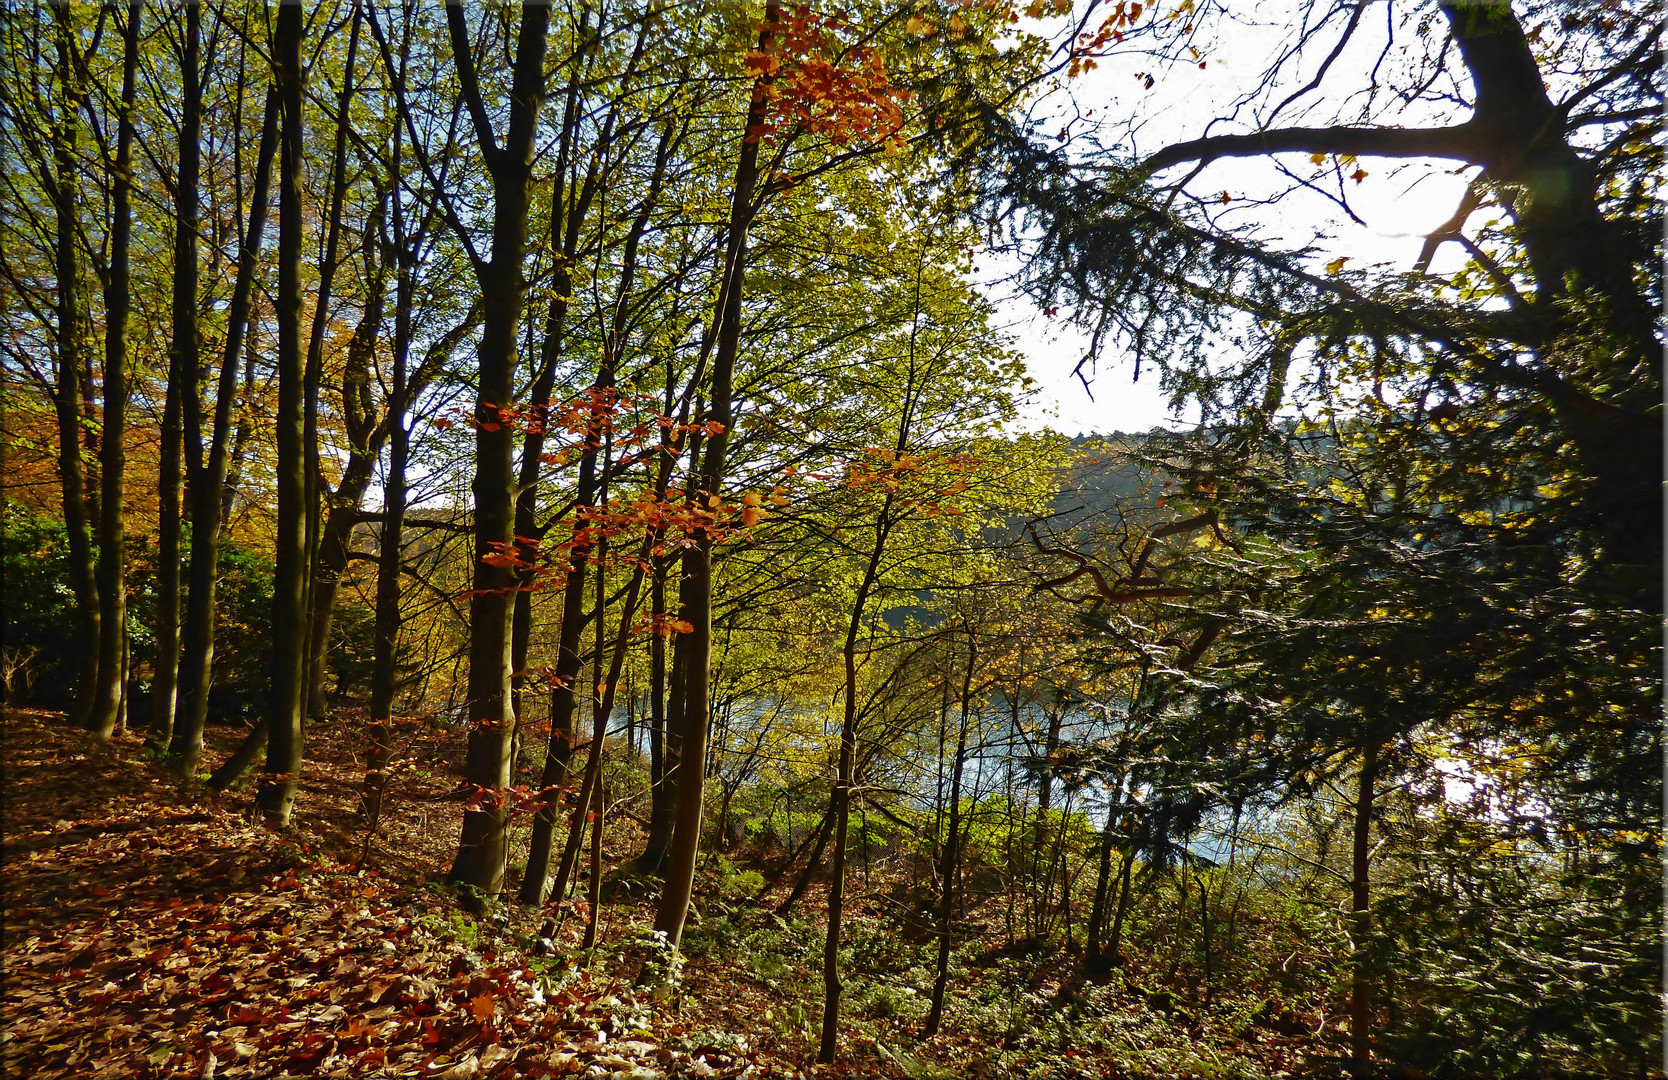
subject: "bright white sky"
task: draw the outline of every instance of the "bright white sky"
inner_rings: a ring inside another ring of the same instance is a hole
[[[1065,115],[1071,100],[1117,132],[1137,109],[1144,118],[1134,149],[1143,156],[1175,141],[1250,130],[1250,116],[1233,126],[1221,123],[1232,101],[1253,88],[1290,34],[1299,0],[1245,6],[1242,20],[1231,27],[1225,44],[1199,43],[1207,68],[1183,65],[1165,71],[1140,54],[1114,55],[1045,101]],[[1025,429],[1048,427],[1066,434],[1143,430],[1195,420],[1171,417],[1159,392],[1156,371],[1144,370],[1133,383],[1131,361],[1112,345],[1097,356],[1089,393],[1071,373],[1087,350],[1088,335],[1061,316],[1049,319],[1008,280],[1017,263],[986,256],[979,264],[979,283],[994,301],[1040,390],[1022,412]],[[1322,262],[1344,254],[1352,269],[1380,262],[1397,269],[1411,269],[1426,234],[1450,218],[1461,197],[1468,177],[1454,174],[1452,162],[1395,162],[1363,158],[1367,179],[1346,185],[1352,210],[1368,225],[1362,229],[1321,196],[1301,191],[1271,207],[1247,207],[1240,223],[1256,221],[1271,235],[1323,250]],[[1358,32],[1359,46],[1348,49],[1333,65],[1320,91],[1281,112],[1278,125],[1332,122],[1340,94],[1359,93],[1382,47],[1385,19],[1368,14]],[[1192,181],[1188,190],[1207,195],[1225,190],[1234,196],[1271,194],[1291,184],[1265,159],[1218,160]],[[1323,33],[1299,70],[1306,82],[1339,36],[1340,22]],[[1393,118],[1408,126],[1456,122],[1464,117],[1423,112]],[[1451,243],[1440,252],[1433,271],[1457,269],[1461,252]],[[1317,171],[1301,154],[1281,159],[1301,177]],[[1135,72],[1157,73],[1155,88],[1147,92]],[[1038,33],[1052,32],[1058,21],[1028,24]],[[1303,83],[1294,79],[1276,101]],[[1306,118],[1300,110],[1307,102],[1316,110]],[[1186,165],[1169,176],[1185,175]]]

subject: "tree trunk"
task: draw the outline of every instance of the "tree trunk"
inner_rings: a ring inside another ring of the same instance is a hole
[[[581,947],[586,950],[592,950],[597,944],[599,909],[601,901],[603,846],[606,806],[606,797],[600,776],[594,784],[590,815],[592,821],[587,921]]]
[[[924,1032],[927,1039],[937,1035],[942,1021],[952,947],[953,885],[959,865],[961,825],[960,800],[968,731],[972,681],[976,662],[977,643],[970,633],[968,667],[963,679],[960,723],[952,771],[946,841],[943,848],[940,871],[940,899],[937,970]]]
[[[495,898],[502,890],[505,872],[507,816],[501,799],[509,784],[514,724],[510,698],[513,597],[518,584],[513,565],[503,566],[503,556],[513,550],[516,483],[513,428],[499,411],[514,399],[518,333],[525,288],[523,272],[537,117],[544,98],[544,63],[550,9],[539,4],[522,8],[510,97],[509,124],[503,147],[496,144],[475,72],[463,7],[449,3],[446,10],[453,61],[493,186],[493,238],[491,261],[475,266],[484,309],[475,411],[474,538],[468,679],[466,781],[486,793],[478,807],[465,811],[457,855],[447,877],[477,898]]]
[[[189,563],[189,590],[178,679],[179,708],[169,754],[173,769],[182,776],[192,776],[197,766],[207,716],[214,646],[215,594],[222,529],[220,521],[239,368],[253,290],[255,271],[264,233],[272,159],[276,147],[278,118],[277,93],[267,95],[248,222],[227,317],[227,331],[217,387],[211,445],[206,463],[202,462],[198,423],[190,422],[188,435],[192,542]],[[181,398],[187,421],[201,410],[194,391]]]
[[[648,835],[644,850],[637,860],[638,869],[655,875],[661,872],[673,829],[675,799],[670,768],[675,765],[668,736],[666,637],[660,630],[666,617],[666,558],[656,557],[653,564],[653,579],[651,587],[651,625],[655,628],[650,641],[649,740],[650,802]]]
[[[540,785],[540,797],[544,807],[534,817],[528,861],[518,897],[523,904],[536,905],[542,902],[561,800],[560,785],[566,778],[578,700],[578,681],[582,663],[581,638],[586,622],[584,588],[589,566],[590,544],[580,539],[590,533],[587,512],[595,502],[598,446],[602,436],[586,434],[575,497],[576,523],[563,595],[563,612],[558,634],[558,653],[550,699],[550,735]],[[560,899],[572,858],[570,843],[564,851],[556,898]],[[574,804],[574,817],[581,820],[587,811],[584,797]],[[600,627],[603,614],[600,603],[593,615]],[[587,770],[585,784],[592,782]]]
[[[109,741],[123,720],[127,670],[126,572],[124,542],[125,415],[128,395],[127,326],[130,308],[131,167],[134,132],[133,119],[142,4],[131,3],[123,27],[124,50],[121,107],[112,182],[112,208],[109,242],[109,270],[105,291],[105,355],[103,381],[104,394],[101,472],[103,490],[99,525],[98,586],[100,609],[97,670],[98,680],[87,725],[101,741]]]
[[[379,210],[365,234],[366,296],[362,316],[350,339],[341,386],[341,414],[348,441],[348,457],[334,491],[329,494],[329,509],[319,534],[314,557],[310,609],[308,677],[309,713],[316,717],[329,713],[324,688],[334,608],[342,574],[348,566],[353,529],[360,520],[360,509],[376,463],[391,428],[390,417],[380,417],[371,393],[376,341],[381,337],[385,310],[388,258],[376,256],[383,219]]]
[[[278,504],[274,546],[276,558],[273,615],[274,656],[269,704],[266,768],[256,802],[268,823],[279,828],[289,825],[303,756],[305,677],[307,569],[303,362],[300,337],[302,217],[301,202],[303,76],[301,63],[302,13],[299,6],[281,6],[275,19],[274,56],[281,120],[277,322],[278,406],[276,420],[277,462],[275,470]]]
[[[1086,960],[1089,967],[1098,971],[1106,968],[1101,942],[1110,890],[1111,868],[1111,857],[1113,846],[1113,810],[1109,809],[1107,822],[1103,829],[1097,853],[1096,885],[1086,931]]]
[[[1045,877],[1042,872],[1044,851],[1047,846],[1048,830],[1048,816],[1052,802],[1052,758],[1058,748],[1064,708],[1056,708],[1048,712],[1049,725],[1043,749],[1043,761],[1038,781],[1038,805],[1032,840],[1031,872],[1033,881],[1033,894],[1038,897],[1036,924],[1039,933],[1047,933],[1051,913],[1053,861],[1049,863],[1050,873]],[[1020,678],[1015,678],[1013,712],[1017,723],[1020,703]]]
[[[374,824],[379,821],[386,793],[391,752],[393,704],[398,683],[397,649],[401,618],[400,606],[403,523],[407,497],[406,476],[409,454],[409,431],[405,415],[409,407],[407,363],[411,336],[411,305],[414,269],[403,231],[403,215],[396,190],[394,216],[395,242],[400,245],[393,352],[393,368],[386,411],[390,448],[388,464],[384,479],[375,594],[374,635],[369,737],[362,805],[365,817]],[[400,161],[399,138],[396,134],[394,160],[396,180]]]
[[[312,564],[305,585],[306,609],[309,613],[307,646],[304,658],[305,708],[309,714],[320,718],[327,714],[323,685],[332,611],[340,569],[328,574],[328,585],[320,596],[322,545],[319,490],[324,483],[319,466],[318,400],[322,378],[322,359],[325,330],[329,317],[334,276],[337,265],[343,205],[346,189],[347,146],[356,54],[364,8],[355,3],[343,73],[343,84],[337,100],[337,113],[326,240],[319,265],[319,282],[304,371],[304,460],[306,524],[305,545]],[[356,511],[364,487],[362,482],[357,493],[337,492],[331,509],[349,500]],[[372,284],[371,291],[378,324],[382,305],[380,286]]]
[[[605,745],[607,717],[601,711],[600,673],[605,631],[605,546],[599,544],[593,617],[595,629],[593,652],[591,737],[580,792],[573,805],[568,837],[563,849],[553,892],[556,901],[565,899],[569,884],[575,876],[585,833],[585,824],[600,781]],[[554,824],[544,825],[544,818],[537,818],[534,823],[533,846],[534,853],[544,853],[545,859],[536,866],[530,854],[524,895],[541,893],[548,866],[549,840],[540,837],[541,827],[553,831]],[[577,716],[578,640],[574,644],[575,669],[566,686],[557,686],[570,703],[567,723],[571,729]],[[569,577],[569,591],[564,594],[564,625],[569,611],[583,608],[583,582],[576,584]],[[572,558],[574,566],[582,565],[577,558]]]
[[[182,115],[175,182],[172,284],[172,323],[167,390],[162,420],[159,466],[159,536],[156,627],[152,628],[156,644],[152,691],[152,737],[162,748],[171,746],[175,719],[179,652],[180,561],[182,522],[182,413],[186,381],[196,379],[198,344],[198,236],[200,225],[200,155],[202,94],[199,58],[201,5],[187,2],[182,63]]]
[[[55,112],[53,136],[54,175],[51,181],[56,230],[55,234],[57,383],[54,396],[58,425],[58,456],[64,525],[68,540],[69,576],[76,602],[78,639],[87,645],[77,653],[78,678],[71,719],[78,726],[89,726],[100,679],[98,650],[100,607],[89,522],[82,452],[83,424],[82,387],[86,362],[82,338],[82,305],[77,221],[76,176],[77,113],[83,96],[76,79],[72,57],[72,13],[67,7],[54,8],[60,88],[63,98]]]
[[[263,715],[256,722],[244,739],[229,757],[211,773],[207,785],[212,791],[223,791],[237,781],[253,762],[268,743],[269,719]]]
[[[1214,962],[1212,936],[1212,922],[1210,910],[1209,881],[1201,873],[1197,879],[1199,894],[1204,1000],[1207,1006],[1212,1000],[1213,968]]]
[[[1131,893],[1132,874],[1135,852],[1133,848],[1124,852],[1119,877],[1119,895],[1112,929],[1105,953],[1109,966],[1115,967],[1121,965],[1121,937],[1125,924]]]
[[[1370,1073],[1373,1031],[1373,980],[1370,958],[1371,919],[1370,904],[1370,858],[1371,822],[1379,748],[1370,746],[1363,751],[1358,780],[1352,832],[1352,887],[1351,931],[1353,950],[1351,1021],[1351,1066],[1358,1077]]]
[[[585,772],[553,893],[558,900],[563,897],[577,858],[584,822],[583,811],[602,782],[601,771],[607,727],[617,695],[633,620],[636,612],[648,556],[659,536],[653,532],[645,538],[634,562],[633,576],[622,601],[607,677],[603,678],[600,665],[605,649],[603,610],[605,606],[604,573],[605,544],[599,546],[596,600],[596,639],[594,647],[592,733]],[[657,490],[663,493],[667,470],[663,468]],[[595,689],[601,681],[601,693]]]
[[[835,821],[831,796],[829,809],[825,812],[813,837],[807,839],[802,846],[811,845],[811,851],[806,864],[789,894],[778,908],[777,913],[785,918],[806,892],[832,833]],[[791,867],[799,852],[794,852],[784,867],[784,871]]]
[[[548,236],[555,255],[539,367],[529,395],[528,413],[546,421],[529,427],[523,439],[515,511],[515,532],[518,554],[524,563],[517,568],[519,580],[512,617],[512,709],[519,727],[525,724],[523,695],[532,624],[534,538],[540,535],[538,522],[539,478],[549,422],[549,409],[563,348],[565,324],[573,288],[571,272],[580,230],[596,189],[596,174],[600,153],[593,153],[587,180],[573,196],[571,208],[566,182],[573,158],[579,116],[580,54],[572,56],[554,169]],[[582,37],[586,32],[588,10],[583,8],[577,32]],[[538,848],[539,818],[535,819],[534,849]],[[553,734],[557,725],[553,714],[547,723]],[[525,876],[521,895],[524,902],[527,894]],[[565,765],[555,783],[565,779]]]
[[[606,507],[609,466],[606,455],[614,408],[600,395],[614,390],[629,301],[635,278],[638,246],[647,227],[663,179],[671,136],[669,131],[662,140],[647,194],[626,238],[614,314],[592,391],[592,422],[585,438],[574,502],[575,525],[565,586],[550,718],[551,735],[546,757],[546,776],[541,776],[541,801],[547,808],[535,815],[526,874],[518,898],[524,903],[539,904],[547,875],[559,800],[559,786],[568,766],[556,743],[568,743],[577,706],[575,687],[581,663],[579,640],[585,624],[583,584],[591,556],[591,508],[597,503],[600,485],[601,501]],[[564,248],[569,256],[577,245],[578,229],[595,193],[600,147],[571,214]],[[600,664],[604,632],[604,597],[600,594],[603,568],[598,566],[599,593],[594,611],[597,639],[596,663]],[[663,501],[670,476],[671,458],[663,456],[653,491],[657,501]],[[558,876],[558,898],[573,860],[574,831],[570,835]],[[531,443],[523,457],[524,481],[529,468],[535,478],[542,439],[535,445]],[[643,573],[640,566],[630,586],[633,608]],[[562,293],[572,287],[565,269],[559,275]],[[612,116],[603,133],[604,148],[612,130]],[[576,817],[585,813],[583,797],[574,809]],[[529,505],[525,516],[530,534],[533,515]],[[600,476],[597,468],[599,451],[605,454]],[[607,696],[611,704],[614,694],[612,675]],[[554,325],[559,317],[553,302],[551,317]],[[554,357],[550,357],[548,370],[554,371]],[[622,629],[631,616],[622,614]],[[624,638],[617,647],[623,657]],[[663,534],[657,529],[650,541]],[[593,782],[587,769],[586,783]]]
[[[679,592],[683,618],[690,623],[681,775],[678,784],[678,800],[666,882],[654,925],[674,948],[679,945],[692,890],[701,832],[709,716],[709,669],[711,642],[713,533],[702,530],[684,557],[685,577]],[[721,492],[733,419],[732,398],[735,365],[740,346],[742,302],[747,232],[756,211],[754,200],[759,171],[757,130],[764,123],[769,77],[755,80],[733,187],[722,283],[715,320],[718,327],[707,418],[716,426],[707,446],[698,497],[717,498]],[[771,52],[779,9],[778,0],[767,0],[758,43],[760,52]]]
[[[308,662],[308,714],[315,717],[326,716],[329,710],[324,687],[327,671],[335,601],[339,592],[341,576],[348,566],[353,530],[361,519],[360,512],[375,462],[374,458],[352,449],[335,490],[328,495],[329,510],[319,531],[313,570],[314,576],[309,603]],[[373,454],[380,451],[380,441],[372,448]]]
[[[259,354],[257,324],[252,314],[246,322],[244,367],[242,380],[243,398],[239,408],[239,419],[233,442],[221,498],[220,516],[222,544],[231,537],[234,506],[243,476],[243,466],[246,459],[254,420],[250,398],[256,370],[256,361]]]
[[[837,965],[842,925],[846,845],[856,749],[857,701],[857,643],[866,604],[878,578],[878,570],[885,546],[888,513],[894,496],[887,494],[877,525],[875,542],[856,595],[842,652],[844,665],[844,708],[837,771],[829,808],[835,822],[827,926],[823,962],[825,1000],[818,1063],[832,1064],[837,1050],[839,1007],[842,986]]]
[[[834,844],[827,915],[828,920],[823,959],[824,992],[825,996],[818,1056],[819,1064],[832,1064],[837,1051],[840,995],[843,989],[838,970],[838,958],[843,916],[845,853],[847,839],[852,765],[855,751],[854,712],[855,664],[847,658],[847,722],[842,726],[840,754],[831,810],[834,821]]]

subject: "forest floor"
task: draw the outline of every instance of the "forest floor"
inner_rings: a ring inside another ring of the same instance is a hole
[[[444,763],[456,738],[444,731],[412,730],[378,836],[370,836],[356,809],[360,769],[346,724],[311,728],[296,828],[280,835],[256,822],[247,789],[213,797],[202,784],[168,778],[134,733],[103,748],[53,714],[9,710],[4,716],[4,1011],[0,1015],[0,1066],[13,1077],[529,1077],[579,1075],[626,1077],[898,1076],[1262,1077],[1337,1074],[1337,1037],[1312,1031],[1314,1020],[1254,998],[1186,1010],[1131,978],[1085,987],[1072,956],[959,955],[946,1035],[919,1040],[926,944],[909,944],[898,920],[886,918],[886,891],[859,877],[847,941],[861,959],[848,979],[839,1064],[813,1065],[820,1006],[821,890],[815,886],[788,920],[746,897],[759,879],[723,859],[709,859],[697,896],[733,895],[692,914],[684,945],[691,956],[674,991],[635,989],[652,898],[623,889],[602,907],[598,950],[580,951],[581,906],[541,943],[542,914],[505,903],[477,921],[441,886],[462,812]],[[609,839],[609,865],[624,861],[640,841],[628,819]],[[236,743],[238,731],[211,727],[207,760],[216,761]]]

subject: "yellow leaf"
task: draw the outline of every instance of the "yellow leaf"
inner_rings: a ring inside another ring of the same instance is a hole
[[[1311,153],[1310,158],[1311,162],[1316,165],[1321,165],[1325,163],[1326,159],[1326,155],[1322,153]]]
[[[1342,272],[1345,264],[1348,260],[1348,256],[1341,256],[1327,263],[1325,268],[1328,275],[1336,276]]]

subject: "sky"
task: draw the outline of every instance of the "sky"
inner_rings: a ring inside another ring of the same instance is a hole
[[[1101,133],[1128,134],[1127,122],[1134,113],[1144,118],[1128,148],[1143,156],[1169,144],[1206,135],[1254,130],[1250,110],[1238,122],[1222,123],[1233,102],[1262,81],[1262,74],[1298,24],[1298,3],[1274,2],[1240,7],[1220,41],[1198,41],[1205,69],[1187,63],[1164,71],[1138,53],[1106,56],[1097,68],[1044,99],[1040,112],[1063,116],[1093,111],[1107,122]],[[1113,343],[1084,368],[1089,387],[1072,374],[1087,350],[1089,335],[1071,322],[1067,311],[1050,318],[1018,291],[1012,279],[1018,259],[986,255],[976,277],[1023,356],[1039,391],[1023,407],[1021,426],[1029,431],[1049,428],[1067,434],[1141,430],[1196,422],[1196,415],[1173,416],[1159,390],[1156,371],[1144,370],[1134,382],[1131,361]],[[1403,270],[1412,268],[1425,236],[1452,216],[1469,176],[1456,173],[1451,162],[1393,162],[1363,158],[1364,180],[1346,183],[1350,205],[1366,228],[1350,222],[1334,204],[1302,190],[1268,207],[1245,204],[1243,213],[1224,215],[1227,223],[1257,222],[1269,236],[1316,247],[1321,263],[1343,255],[1352,269],[1376,263]],[[1360,91],[1384,43],[1384,20],[1367,17],[1358,32],[1358,42],[1335,61],[1318,91],[1279,114],[1278,124],[1323,124],[1337,116],[1346,94]],[[1289,184],[1267,160],[1219,159],[1192,181],[1189,191],[1261,198]],[[1310,78],[1341,32],[1341,22],[1321,33],[1317,48],[1271,91],[1277,102]],[[1390,113],[1387,120],[1408,126],[1455,122],[1463,117],[1422,112]],[[1441,251],[1432,271],[1457,270],[1463,255],[1452,243]],[[1280,159],[1303,177],[1316,170],[1301,154]],[[1028,21],[1034,33],[1052,32],[1061,22]],[[1150,71],[1159,75],[1150,91],[1136,73]],[[1089,130],[1081,119],[1074,122],[1073,133]],[[1391,63],[1408,54],[1392,52]],[[1184,176],[1185,167],[1165,175]]]

